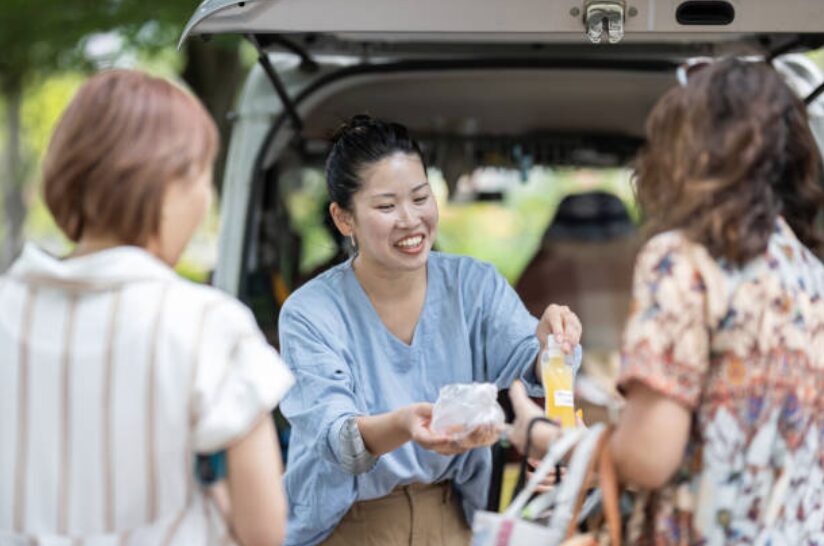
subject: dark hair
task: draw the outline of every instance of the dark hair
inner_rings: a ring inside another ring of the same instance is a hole
[[[87,232],[112,234],[126,244],[143,245],[159,229],[163,197],[169,184],[190,182],[212,164],[219,144],[216,126],[204,107],[196,97],[165,80],[134,70],[112,70],[92,76],[80,89],[63,114],[53,134],[44,160],[43,173],[44,199],[57,224],[69,239],[76,242]]]
[[[716,63],[693,75],[686,86],[672,89],[659,100],[648,118],[646,128],[647,141],[637,159],[635,180],[638,199],[651,234],[674,229],[682,229],[688,238],[706,247],[714,258],[723,258],[735,265],[742,265],[765,251],[779,214],[783,216],[803,244],[817,252],[821,250],[822,238],[815,228],[816,219],[824,204],[824,194],[819,177],[820,156],[808,123],[805,107],[776,71],[766,64],[727,59]]]
[[[419,157],[426,172],[426,167],[422,151],[417,142],[411,138],[406,127],[397,123],[374,119],[367,115],[355,115],[338,129],[332,137],[334,143],[326,163],[326,180],[330,200],[345,210],[351,210],[352,196],[360,189],[362,181],[360,176],[364,168],[396,153],[414,154]]]

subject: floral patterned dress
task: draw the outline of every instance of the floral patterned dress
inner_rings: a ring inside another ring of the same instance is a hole
[[[692,429],[682,466],[668,486],[639,495],[628,531],[630,545],[824,545],[824,305],[824,266],[796,237],[783,219],[778,219],[766,252],[743,268],[732,268],[712,258],[704,248],[677,232],[662,233],[646,243],[636,262],[632,309],[624,337],[620,387],[636,380],[684,405],[693,413]]]

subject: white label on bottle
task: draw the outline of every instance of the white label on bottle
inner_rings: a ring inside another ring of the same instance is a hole
[[[574,407],[574,399],[572,391],[566,390],[555,390],[554,393],[554,405],[557,407]]]

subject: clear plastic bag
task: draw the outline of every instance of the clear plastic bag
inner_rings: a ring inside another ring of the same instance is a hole
[[[505,415],[497,400],[498,389],[493,383],[472,383],[470,384],[452,384],[442,387],[433,409],[431,428],[434,432],[444,434],[455,440],[464,438],[480,427],[489,426],[502,431],[505,421]]]

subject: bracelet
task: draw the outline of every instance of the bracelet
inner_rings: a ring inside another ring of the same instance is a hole
[[[532,445],[532,430],[539,421],[557,426],[561,425],[556,421],[554,421],[544,416],[536,416],[531,419],[528,424],[526,430],[526,436],[523,459],[522,459],[518,478],[514,489],[513,498],[523,489],[526,483],[526,476],[528,460]]]
[[[547,423],[558,427],[561,425],[558,422],[543,416],[537,416],[532,418],[529,422],[527,426],[526,432],[525,451],[525,456],[529,457],[532,445],[532,431],[535,425],[540,422]]]

